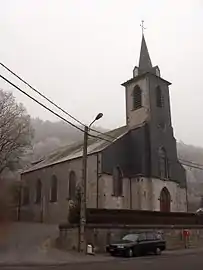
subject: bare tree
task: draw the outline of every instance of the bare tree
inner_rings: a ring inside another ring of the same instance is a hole
[[[11,93],[0,90],[0,175],[7,167],[11,170],[16,168],[19,163],[22,156],[27,148],[31,145],[31,141],[33,133],[32,126],[31,128],[30,118],[25,109],[23,105],[16,103],[15,99]]]

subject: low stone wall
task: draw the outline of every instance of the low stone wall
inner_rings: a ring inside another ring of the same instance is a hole
[[[118,239],[128,233],[133,233],[143,231],[159,231],[163,236],[166,241],[167,249],[169,250],[200,247],[203,247],[203,226],[154,226],[148,226],[144,225],[134,226],[130,225],[130,226],[124,225],[126,226],[98,225],[100,224],[95,225],[91,224],[86,226],[85,235],[86,233],[86,243],[94,246],[95,252],[100,253],[105,252],[106,245],[115,240]],[[60,226],[60,232],[57,247],[68,250],[78,250],[79,242],[79,230],[77,226],[72,226]],[[189,237],[186,239],[183,235],[183,230],[189,230]]]
[[[59,236],[56,242],[56,247],[60,249],[69,250],[79,250],[79,227],[76,225],[71,226],[67,225],[69,226],[65,226],[59,229]]]

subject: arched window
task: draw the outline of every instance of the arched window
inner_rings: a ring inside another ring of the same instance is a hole
[[[160,211],[165,212],[170,212],[171,210],[171,197],[170,193],[166,187],[164,187],[161,192],[160,195]]]
[[[162,93],[162,91],[159,85],[158,87],[157,85],[156,90],[156,103],[157,107],[164,107],[164,99]]]
[[[23,205],[28,205],[30,201],[30,199],[29,188],[26,186],[24,186],[23,189]]]
[[[113,174],[113,195],[117,197],[122,196],[123,192],[123,177],[122,172],[119,166],[118,165],[115,169],[114,167]]]
[[[40,179],[38,179],[36,185],[36,200],[35,201],[37,204],[41,202],[42,196],[42,184]]]
[[[54,175],[53,174],[51,181],[51,189],[50,200],[51,202],[55,202],[57,201],[58,185],[58,181],[56,176]]]
[[[69,174],[69,187],[68,192],[69,194],[68,199],[71,200],[75,200],[76,198],[76,176],[74,171],[71,171]]]
[[[134,110],[138,109],[142,107],[142,92],[139,86],[135,86],[133,92],[133,108]]]
[[[169,168],[168,161],[165,149],[162,147],[159,148],[159,154],[158,152],[159,158],[159,175],[161,179],[167,179],[169,176]]]

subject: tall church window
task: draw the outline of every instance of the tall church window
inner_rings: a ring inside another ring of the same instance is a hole
[[[75,200],[76,196],[76,176],[74,171],[71,171],[69,174],[69,188],[68,192],[69,194],[68,199],[71,200]]]
[[[58,185],[58,181],[56,176],[54,175],[53,174],[51,181],[51,189],[50,200],[51,202],[55,202],[57,201]]]
[[[160,148],[159,149],[159,175],[161,179],[167,179],[169,176],[169,168],[168,161],[165,149],[162,147]]]
[[[36,198],[35,202],[38,203],[40,203],[42,198],[42,184],[40,179],[38,179],[36,185]]]
[[[157,107],[164,107],[164,98],[162,94],[162,91],[159,85],[158,87],[157,85],[156,90],[156,103]]]
[[[114,168],[113,173],[113,195],[117,197],[122,196],[123,194],[123,177],[122,172],[119,166],[118,166]]]
[[[133,110],[136,110],[142,107],[142,92],[139,86],[135,86],[133,90]]]
[[[23,205],[28,205],[30,201],[30,196],[29,189],[26,185],[24,188],[23,186]]]

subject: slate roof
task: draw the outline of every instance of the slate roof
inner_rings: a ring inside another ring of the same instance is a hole
[[[152,69],[152,64],[148,50],[145,39],[144,35],[142,35],[142,39],[141,46],[139,62],[139,68],[144,71],[148,71],[148,70]]]
[[[22,173],[23,174],[30,172],[50,166],[56,164],[71,160],[77,158],[82,157],[83,153],[83,141],[80,141],[60,148],[46,157],[37,162],[27,170]],[[118,139],[125,135],[128,131],[128,127],[127,126],[123,126],[121,127],[113,130],[106,133],[100,134],[97,135],[101,138],[90,138],[88,141],[87,154],[90,155],[99,152],[103,150]]]

